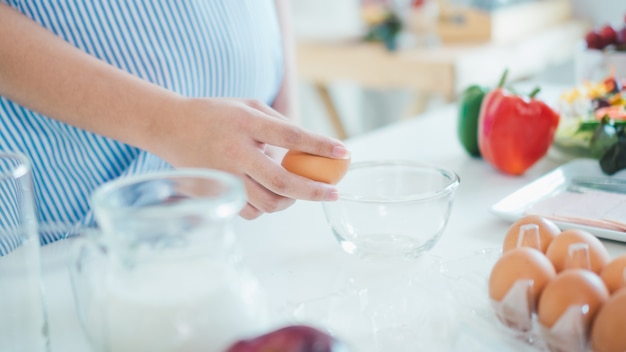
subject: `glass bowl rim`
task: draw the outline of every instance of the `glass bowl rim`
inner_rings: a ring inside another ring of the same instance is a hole
[[[376,161],[364,161],[352,163],[348,171],[368,168],[372,167],[391,166],[400,166],[434,172],[449,180],[448,184],[441,188],[436,190],[403,196],[385,199],[380,197],[372,198],[367,196],[363,196],[342,192],[340,188],[339,196],[339,200],[342,201],[367,203],[388,204],[420,201],[425,201],[440,198],[449,194],[456,190],[460,183],[460,178],[457,173],[449,169],[425,163],[407,160],[378,160]]]

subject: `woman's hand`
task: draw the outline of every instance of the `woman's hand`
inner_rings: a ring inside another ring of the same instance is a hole
[[[248,203],[240,215],[247,219],[255,218],[266,212],[272,212],[285,209],[297,199],[324,201],[336,200],[339,194],[333,186],[313,181],[288,172],[275,160],[266,154],[268,147],[274,146],[302,151],[327,157],[342,158],[348,153],[342,143],[334,139],[311,133],[291,123],[287,119],[265,104],[255,100],[224,98],[182,98],[176,116],[164,116],[154,125],[152,147],[148,149],[176,167],[200,167],[218,169],[240,176],[244,182],[248,197]]]

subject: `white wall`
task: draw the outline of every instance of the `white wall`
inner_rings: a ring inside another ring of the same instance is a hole
[[[607,23],[614,25],[618,25],[624,22],[624,18],[626,15],[626,0],[571,0],[572,2],[573,12],[575,17],[590,20],[596,26],[600,26]]]
[[[294,13],[294,25],[296,33],[299,38],[314,39],[331,39],[354,38],[359,37],[363,31],[363,27],[360,15],[360,0],[292,0],[292,10]]]

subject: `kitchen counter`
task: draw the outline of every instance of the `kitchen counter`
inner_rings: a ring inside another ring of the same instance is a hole
[[[332,319],[322,314],[347,312],[355,308],[344,303],[341,299],[370,297],[359,304],[373,304],[374,296],[367,296],[367,284],[377,285],[376,278],[388,278],[405,270],[414,270],[410,274],[419,281],[436,280],[437,270],[428,273],[428,268],[438,268],[436,261],[445,263],[475,256],[481,251],[498,249],[510,222],[499,218],[490,212],[490,207],[502,198],[560,165],[561,161],[545,158],[535,165],[522,176],[514,177],[501,174],[484,161],[467,156],[456,138],[456,106],[451,105],[416,117],[346,141],[355,161],[382,159],[410,159],[451,169],[460,175],[461,182],[448,224],[439,243],[421,259],[400,264],[365,263],[341,250],[325,220],[320,203],[300,201],[284,211],[265,215],[254,221],[237,220],[236,228],[247,264],[267,291],[277,325],[298,321],[297,308],[313,323],[322,327],[325,322],[336,325],[338,317]],[[89,350],[75,311],[69,276],[65,264],[71,241],[48,245],[42,249],[46,298],[49,310],[52,352],[84,352]],[[456,320],[455,312],[447,311],[446,321],[463,321],[454,331],[435,330],[449,332],[450,336],[431,337],[434,345],[440,338],[450,341],[449,350],[472,350],[471,343],[476,343],[476,350],[523,350],[530,347],[522,345],[507,345],[504,340],[497,342],[498,331],[478,331],[472,319],[480,319],[466,314]],[[411,297],[390,289],[388,293],[396,304],[399,296],[408,302],[427,302],[429,307],[447,304],[445,292],[440,295],[410,287]],[[361,351],[388,351],[396,348],[382,339],[363,347],[353,333],[335,332]],[[421,331],[430,331],[441,310],[422,310],[424,329],[417,325],[413,327]],[[406,348],[425,347],[442,347],[428,344],[429,338],[407,342],[406,336],[399,332],[395,341]],[[603,241],[613,256],[626,252],[626,243]],[[353,317],[354,331],[363,327],[359,317]],[[387,312],[387,317],[407,312],[406,307],[394,312]],[[329,297],[339,298],[333,308],[329,309]],[[382,316],[371,317],[374,323],[381,323]],[[328,309],[303,305],[305,301]],[[375,296],[384,303],[386,293]],[[310,314],[312,310],[321,315],[314,319]],[[369,292],[373,294],[375,287],[371,286]],[[360,284],[360,291],[352,291]],[[388,307],[396,307],[390,301]],[[435,314],[433,320],[427,314]]]

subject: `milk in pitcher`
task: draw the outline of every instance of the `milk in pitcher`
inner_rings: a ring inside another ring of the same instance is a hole
[[[184,261],[166,261],[143,264],[131,271],[115,272],[108,276],[108,292],[97,294],[86,316],[86,329],[91,336],[101,336],[101,332],[95,330],[107,325],[108,332],[103,334],[105,341],[95,341],[104,351],[127,352],[147,351],[156,352],[195,352],[222,351],[238,339],[261,333],[266,327],[266,314],[259,302],[262,298],[254,280],[242,280],[242,273],[226,263],[202,259]]]

